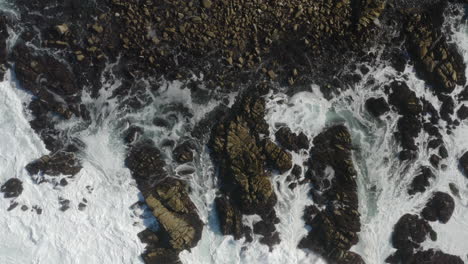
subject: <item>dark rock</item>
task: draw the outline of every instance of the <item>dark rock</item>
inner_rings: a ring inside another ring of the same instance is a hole
[[[329,128],[314,138],[309,165],[308,177],[312,177],[313,181],[322,181],[328,177],[327,168],[332,166],[334,173],[334,178],[331,183],[313,186],[319,189],[314,192],[320,191],[324,192],[320,195],[326,200],[325,207],[322,211],[318,211],[313,207],[307,207],[304,216],[306,223],[312,227],[307,236],[300,241],[299,248],[307,248],[322,255],[330,261],[334,263],[355,263],[353,262],[347,262],[351,259],[357,263],[364,263],[358,255],[349,251],[352,245],[358,243],[358,236],[357,234],[360,230],[360,215],[358,211],[358,203],[356,176],[357,174],[354,168],[351,156],[351,137],[346,127],[342,125],[338,125]]]
[[[153,119],[153,123],[155,126],[168,128],[170,127],[170,123],[166,120],[158,117],[156,117]]]
[[[429,160],[431,164],[434,168],[438,168],[439,166],[440,160],[441,162],[441,157],[440,157],[437,155],[433,154],[431,155]]]
[[[302,132],[298,135],[292,132],[289,127],[281,127],[275,134],[276,139],[280,145],[288,150],[293,151],[298,151],[301,149],[308,149],[309,147],[309,141],[306,135]]]
[[[459,160],[459,164],[462,170],[463,174],[467,177],[468,177],[468,152],[465,152]]]
[[[20,196],[23,190],[23,188],[22,181],[16,178],[11,178],[3,184],[0,188],[0,192],[3,192],[5,198],[14,198]]]
[[[423,264],[421,263],[428,264],[462,264],[464,263],[462,259],[460,257],[452,255],[447,254],[441,251],[433,249],[428,249],[430,250],[419,251],[415,253],[407,263],[410,264]]]
[[[190,141],[186,141],[180,144],[174,149],[173,154],[174,159],[179,163],[185,163],[193,161],[194,156],[193,152],[195,148],[194,144]]]
[[[462,120],[464,120],[468,118],[468,107],[464,104],[458,109],[457,114],[458,118]]]
[[[267,163],[269,163],[273,168],[278,170],[280,173],[284,173],[292,168],[292,155],[288,152],[285,151],[279,147],[271,141],[267,139],[263,141],[263,149],[267,159]]]
[[[366,99],[365,105],[366,109],[375,117],[378,117],[384,114],[390,110],[389,106],[385,99],[383,97],[377,98],[372,97],[367,100]]]
[[[459,197],[459,190],[457,186],[453,183],[449,183],[449,187],[452,194],[458,197]]]
[[[35,211],[36,211],[37,214],[40,215],[42,214],[42,208],[38,207],[40,206],[35,205],[31,208]]]
[[[439,156],[444,159],[448,158],[448,151],[446,147],[444,146],[440,146],[439,149]]]
[[[129,144],[136,142],[144,133],[144,129],[140,127],[136,126],[130,126],[124,133],[124,143],[128,145]]]
[[[444,143],[442,139],[438,138],[437,139],[433,139],[429,141],[428,146],[429,149],[435,149],[437,148]]]
[[[389,103],[394,106],[397,110],[399,114],[404,115],[418,115],[422,112],[422,108],[420,100],[416,96],[415,92],[411,91],[405,82],[394,81],[390,84],[391,92],[389,98]]]
[[[408,191],[409,195],[413,195],[418,192],[425,192],[427,188],[430,184],[429,180],[432,178],[433,179],[436,177],[430,168],[425,166],[422,166],[419,173],[418,174],[413,180]]]
[[[399,139],[403,148],[410,150],[416,151],[417,147],[415,143],[415,139],[419,134],[421,132],[422,126],[420,121],[417,117],[408,115],[407,115],[400,117],[398,121]]]
[[[7,211],[11,211],[16,208],[19,204],[18,202],[14,201],[13,200],[10,204],[10,205],[7,209]]]
[[[228,198],[222,196],[215,199],[215,204],[218,215],[220,222],[221,233],[224,235],[233,235],[236,240],[241,238],[245,235],[244,232],[244,228],[242,222],[242,214],[238,208],[230,202]]]
[[[64,178],[62,178],[59,183],[61,186],[65,186],[68,185],[68,181]]]
[[[60,151],[50,155],[46,155],[37,160],[30,163],[26,166],[26,170],[32,175],[41,174],[46,174],[52,176],[65,175],[69,175],[73,176],[81,171],[82,167],[75,154],[71,152]]]
[[[436,192],[429,201],[426,205],[422,212],[422,216],[429,221],[439,221],[444,224],[448,222],[452,215],[455,207],[455,204],[453,199],[449,194],[441,192]]]
[[[407,17],[407,21],[404,27],[407,38],[408,51],[415,62],[415,68],[417,73],[425,79],[438,94],[447,93],[451,93],[457,85],[464,85],[466,81],[465,71],[465,67],[462,56],[454,45],[449,45],[441,30],[441,25],[443,5],[435,9],[439,9],[434,12],[428,11],[420,13],[409,13]]]
[[[60,196],[59,199],[60,208],[59,208],[61,211],[65,211],[69,209],[70,207],[70,200],[61,198]]]
[[[29,209],[28,206],[24,205],[22,205],[21,208],[22,211],[25,211]]]
[[[302,169],[299,165],[295,164],[293,167],[293,169],[291,171],[291,175],[295,176],[296,179],[299,179],[302,173]]]
[[[455,114],[454,113],[455,103],[452,97],[448,96],[440,96],[442,99],[442,103],[440,111],[440,115],[442,119],[446,121],[450,124],[452,123],[451,115]]]
[[[85,203],[80,202],[78,205],[78,210],[83,211],[84,211],[87,206]]]
[[[398,253],[399,257],[403,260],[408,259],[413,253],[415,249],[420,247],[419,244],[425,241],[430,232],[434,232],[431,227],[425,220],[418,217],[417,215],[405,214],[399,220],[394,227],[394,231],[392,235],[392,243],[394,248],[398,249]]]
[[[125,161],[126,166],[129,168],[132,173],[133,178],[135,179],[138,185],[140,190],[144,193],[152,189],[153,185],[163,180],[166,176],[165,168],[165,163],[161,156],[160,152],[153,144],[149,143],[142,143],[132,147]]]

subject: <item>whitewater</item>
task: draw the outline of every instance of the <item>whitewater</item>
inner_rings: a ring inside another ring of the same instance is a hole
[[[147,91],[153,102],[137,112],[129,112],[119,106],[117,98],[111,98],[112,91],[119,86],[118,80],[103,78],[101,91],[97,100],[83,93],[83,101],[91,111],[91,124],[84,124],[78,120],[67,120],[59,125],[70,138],[80,140],[82,148],[80,152],[83,168],[73,179],[63,176],[47,178],[51,181],[37,185],[25,169],[26,164],[48,153],[41,140],[29,126],[31,116],[26,107],[32,96],[20,88],[12,73],[8,72],[0,85],[0,184],[15,176],[23,182],[24,191],[18,198],[8,199],[0,198],[0,234],[0,263],[49,263],[144,263],[140,257],[145,248],[136,235],[148,227],[157,228],[157,222],[143,205],[138,203],[141,198],[135,182],[124,164],[126,150],[122,141],[123,132],[131,124],[140,126],[162,151],[171,165],[171,148],[164,147],[168,140],[176,141],[189,137],[193,127],[218,105],[219,101],[213,99],[206,103],[193,102],[190,91],[182,83],[163,81],[156,93]],[[265,118],[273,136],[280,124],[286,124],[294,132],[304,132],[311,140],[331,124],[344,123],[352,134],[354,164],[358,173],[359,207],[362,225],[358,243],[351,250],[360,254],[367,263],[382,263],[394,250],[390,241],[393,226],[404,213],[420,213],[433,191],[450,192],[449,183],[455,183],[460,189],[459,197],[454,196],[455,210],[448,224],[430,223],[438,235],[437,241],[426,240],[422,245],[424,249],[437,248],[468,261],[468,220],[468,179],[463,176],[458,167],[458,159],[468,148],[468,121],[464,121],[450,134],[440,130],[450,155],[444,162],[448,168],[439,170],[428,191],[410,196],[406,191],[420,165],[429,165],[428,159],[433,152],[427,150],[427,135],[421,133],[417,140],[419,150],[417,160],[410,163],[400,162],[397,156],[400,147],[393,134],[396,130],[398,114],[390,112],[378,120],[365,111],[364,102],[371,97],[387,97],[381,89],[375,89],[396,80],[404,80],[417,95],[426,99],[439,111],[440,103],[421,79],[417,77],[413,67],[408,65],[403,73],[398,73],[387,62],[383,61],[365,74],[360,82],[330,100],[325,99],[317,85],[311,84],[309,90],[290,96],[278,90],[267,95],[267,114]],[[208,149],[199,141],[202,151],[196,154],[193,162],[175,167],[168,166],[167,171],[176,176],[185,170],[193,173],[184,176],[191,189],[190,195],[205,225],[201,239],[196,247],[180,254],[181,261],[186,264],[283,263],[327,263],[314,253],[297,248],[297,244],[307,232],[302,216],[304,207],[314,203],[308,193],[311,187],[307,183],[291,190],[286,180],[288,173],[272,175],[271,179],[278,199],[275,209],[281,221],[276,226],[282,241],[271,251],[259,242],[260,236],[256,234],[251,244],[221,234],[214,206],[218,183]],[[445,26],[451,42],[457,46],[468,65],[468,24],[462,13],[458,16],[446,17]],[[303,165],[309,156],[308,150],[292,154],[294,163],[306,169]],[[152,124],[155,117],[171,119],[170,127],[157,127]],[[61,212],[58,197],[70,200],[70,209]],[[243,218],[245,225],[251,226],[260,219],[256,215]],[[226,96],[231,105],[235,101],[236,93]],[[184,112],[174,110],[174,105],[183,106]],[[69,183],[65,186],[58,184],[63,177]],[[7,211],[12,203],[19,203],[15,209]],[[456,101],[455,112],[463,104]],[[80,203],[87,205],[83,210],[78,209]],[[457,87],[453,94],[459,93],[463,87]],[[112,65],[108,65],[107,73],[112,72]]]

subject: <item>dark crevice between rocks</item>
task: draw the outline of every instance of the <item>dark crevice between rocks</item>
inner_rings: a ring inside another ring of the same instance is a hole
[[[247,241],[251,241],[250,228],[242,225],[242,215],[258,214],[262,220],[254,224],[253,229],[254,233],[264,236],[259,240],[271,248],[281,240],[275,226],[279,221],[274,209],[277,199],[269,175],[273,169],[282,173],[288,171],[292,166],[291,154],[285,151],[268,139],[269,133],[268,125],[264,119],[265,111],[265,101],[262,96],[268,93],[269,88],[267,84],[263,83],[247,90],[237,98],[236,102],[233,106],[212,129],[211,137],[208,145],[212,151],[211,156],[216,166],[220,185],[221,195],[215,199],[215,203],[220,220],[221,232],[225,235],[233,235],[236,240],[246,236]]]
[[[349,249],[358,242],[358,233],[361,229],[356,178],[357,174],[353,165],[351,149],[351,137],[347,128],[343,125],[337,125],[327,129],[314,138],[312,148],[310,152],[309,170],[307,174],[313,185],[312,196],[316,205],[324,208],[320,210],[315,206],[306,208],[304,212],[304,220],[312,227],[307,236],[300,241],[299,247],[309,249],[321,255],[332,263],[360,263],[364,263],[362,257]]]

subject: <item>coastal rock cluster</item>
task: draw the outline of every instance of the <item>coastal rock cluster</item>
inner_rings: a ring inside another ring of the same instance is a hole
[[[147,243],[146,252],[142,255],[146,263],[177,263],[179,252],[196,246],[201,237],[201,233],[203,229],[203,223],[199,217],[195,206],[189,197],[187,185],[183,180],[172,177],[166,172],[165,168],[166,164],[160,152],[151,141],[143,141],[135,142],[130,148],[125,162],[137,183],[138,187],[142,193],[146,204],[159,223],[159,230],[153,230],[148,229],[139,234],[143,242]]]
[[[305,208],[303,218],[310,230],[297,246],[319,254],[332,264],[364,264],[364,258],[349,249],[358,243],[361,224],[351,136],[347,126],[340,124],[329,126],[311,141],[304,133],[294,133],[286,126],[279,128],[273,136],[265,119],[267,94],[280,86],[304,88],[304,84],[310,85],[312,77],[333,79],[352,59],[345,54],[357,51],[370,62],[376,54],[364,50],[381,32],[380,18],[403,17],[397,43],[401,48],[399,58],[407,56],[442,105],[438,110],[427,100],[418,97],[404,77],[392,80],[382,88],[388,97],[369,98],[364,106],[374,118],[383,119],[389,111],[399,113],[395,136],[400,145],[398,156],[403,163],[414,161],[422,148],[415,141],[421,133],[428,133],[424,151],[430,153],[429,164],[420,166],[407,191],[411,198],[431,189],[431,182],[444,167],[449,154],[440,131],[444,129],[449,133],[468,116],[468,107],[455,108],[455,100],[468,99],[468,87],[455,98],[450,94],[466,83],[465,66],[459,51],[447,41],[441,28],[445,2],[408,10],[380,0],[293,0],[277,1],[189,0],[158,1],[124,0],[93,1],[94,7],[68,0],[62,7],[56,0],[33,1],[19,0],[21,14],[27,20],[13,47],[8,47],[8,28],[15,28],[10,18],[0,17],[0,77],[10,68],[17,78],[19,86],[33,96],[27,110],[31,113],[30,125],[51,152],[24,166],[31,176],[75,176],[83,169],[78,155],[86,146],[58,125],[69,120],[80,122],[85,127],[91,123],[91,113],[82,100],[84,93],[94,99],[99,98],[103,80],[119,86],[108,99],[117,98],[121,108],[133,111],[152,101],[140,84],[144,82],[153,93],[161,80],[179,80],[195,94],[216,98],[218,91],[239,94],[233,105],[213,111],[210,122],[196,125],[210,137],[207,143],[199,136],[201,145],[208,145],[215,168],[219,191],[213,203],[222,233],[250,243],[257,234],[270,251],[282,240],[276,226],[280,221],[275,210],[277,195],[270,175],[290,173],[289,178],[298,178],[303,174],[301,166],[293,163],[292,152],[309,152],[310,156],[305,166],[305,183],[310,183],[313,204]],[[142,256],[145,263],[179,263],[179,253],[197,246],[205,225],[200,217],[183,174],[166,170],[168,158],[153,141],[146,139],[144,128],[132,126],[125,131],[122,139],[127,151],[125,162],[141,193],[142,202],[159,224],[157,228],[149,227],[138,235],[147,246]],[[419,214],[404,214],[395,225],[391,241],[396,252],[387,258],[387,263],[464,263],[460,258],[435,249],[423,249],[421,244],[428,239],[437,240],[437,235],[429,222],[448,223],[455,209],[455,201],[449,193],[434,191]],[[173,163],[184,164],[197,160],[196,143],[184,139],[170,142]],[[0,187],[5,198],[16,198],[23,192],[23,182],[12,177]],[[459,158],[460,169],[468,178],[468,151]],[[151,124],[157,127],[170,127],[169,121],[156,116]],[[261,219],[248,226],[242,218],[257,214]],[[60,198],[61,210],[67,211],[70,201]],[[193,80],[194,76],[203,80],[205,91]],[[458,196],[458,187],[454,184],[449,186],[454,196]],[[54,7],[42,11],[47,3]],[[290,189],[297,187],[295,182],[289,185]],[[359,68],[364,75],[369,69]],[[34,208],[39,215],[43,209]]]
[[[265,101],[261,96],[266,94],[270,88],[265,84],[261,84],[240,97],[232,108],[230,112],[225,115],[218,124],[213,127],[209,144],[212,151],[212,157],[218,169],[218,174],[222,195],[215,200],[221,224],[221,229],[224,235],[232,235],[237,239],[244,237],[250,238],[250,227],[242,226],[242,215],[258,214],[262,220],[254,225],[254,232],[263,236],[261,241],[271,247],[279,242],[279,236],[274,225],[279,222],[274,209],[277,199],[267,169],[274,169],[282,173],[292,168],[291,154],[280,148],[268,138],[269,134],[268,126],[264,119],[265,111]]]
[[[358,233],[361,228],[356,178],[357,174],[353,162],[351,154],[352,145],[350,133],[344,125],[338,125],[329,128],[314,138],[309,163],[310,168],[307,174],[313,184],[312,195],[315,204],[324,209],[320,210],[314,206],[305,210],[304,218],[307,224],[313,228],[301,241],[298,247],[310,249],[322,255],[332,263],[363,264],[364,259],[349,249],[358,242]]]

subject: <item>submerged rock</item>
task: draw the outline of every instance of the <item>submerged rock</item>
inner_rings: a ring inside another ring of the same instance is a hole
[[[423,218],[429,221],[439,221],[444,224],[448,222],[452,215],[455,207],[454,199],[448,194],[443,192],[436,192],[428,202],[423,210],[421,214],[422,214]]]
[[[20,196],[23,190],[23,188],[22,181],[16,178],[12,178],[8,180],[0,187],[0,192],[3,192],[5,198],[14,198]]]

